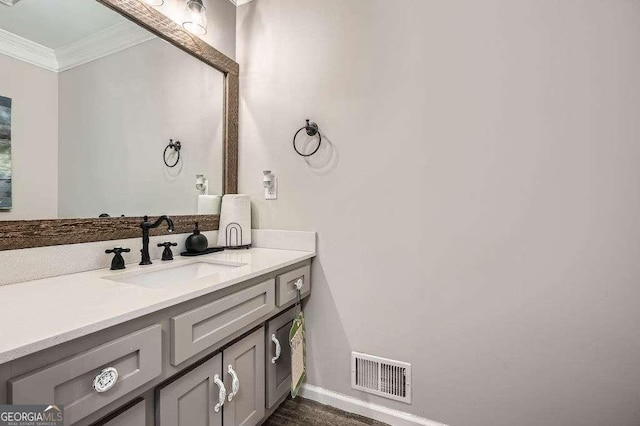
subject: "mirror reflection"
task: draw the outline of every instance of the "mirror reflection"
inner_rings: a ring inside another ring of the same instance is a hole
[[[218,195],[222,195],[223,139],[223,74],[94,1],[80,0],[27,0],[0,9],[0,220],[9,220],[157,215],[218,214]]]

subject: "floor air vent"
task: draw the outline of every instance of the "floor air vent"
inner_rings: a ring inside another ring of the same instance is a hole
[[[401,401],[407,403],[411,403],[411,365],[406,363],[360,353],[352,352],[351,367],[352,388],[387,398]]]

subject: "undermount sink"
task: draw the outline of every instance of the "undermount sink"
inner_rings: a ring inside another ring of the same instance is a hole
[[[242,264],[228,264],[208,262],[196,262],[194,263],[184,264],[153,271],[145,272],[141,272],[104,277],[105,279],[150,288],[162,288],[192,281],[210,276],[242,266]]]

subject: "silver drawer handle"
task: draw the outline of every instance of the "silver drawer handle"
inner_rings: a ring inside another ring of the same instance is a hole
[[[218,403],[215,405],[214,410],[217,414],[220,410],[223,406],[225,402],[226,396],[226,389],[223,382],[222,381],[218,375],[216,374],[214,377],[214,382],[219,388]]]
[[[231,402],[234,396],[236,396],[240,388],[240,385],[238,377],[231,364],[228,367],[228,373],[231,375],[232,379],[232,391],[228,396],[228,401]]]
[[[294,283],[294,287],[299,291],[301,291],[304,285],[304,281],[303,278],[298,278]]]
[[[109,390],[114,387],[118,379],[118,371],[112,367],[104,369],[94,378],[93,383],[93,387],[96,392],[101,393],[105,392]]]
[[[272,334],[271,339],[272,341],[275,345],[275,357],[272,358],[272,362],[274,365],[279,358],[280,358],[281,354],[281,346],[275,334]]]

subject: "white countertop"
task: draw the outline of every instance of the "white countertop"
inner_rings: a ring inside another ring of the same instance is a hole
[[[24,356],[160,310],[297,263],[315,256],[314,252],[258,248],[246,250],[231,250],[198,257],[176,257],[175,261],[165,262],[157,260],[150,266],[127,265],[127,270],[113,271],[104,269],[31,281],[0,287],[0,364],[19,358]],[[148,288],[119,282],[104,278],[122,274],[131,275],[135,273],[160,270],[200,261],[208,261],[243,265],[192,281],[162,288]]]

